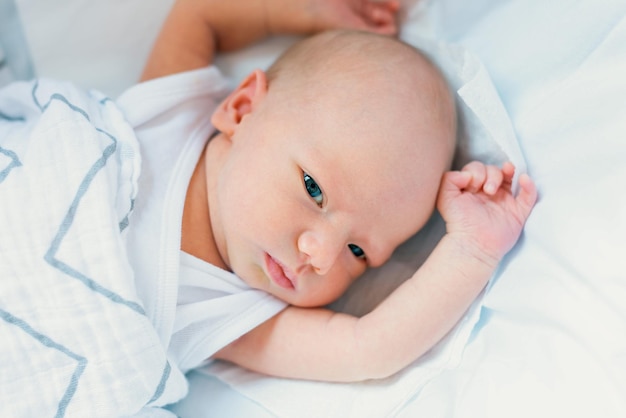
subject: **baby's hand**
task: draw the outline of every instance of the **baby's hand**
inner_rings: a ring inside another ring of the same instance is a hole
[[[505,163],[501,169],[494,166],[486,166],[479,162],[471,162],[460,171],[447,172],[443,177],[439,192],[437,207],[446,223],[447,234],[460,240],[464,247],[471,251],[476,251],[475,255],[493,266],[513,247],[520,235],[524,224],[537,199],[536,187],[528,175],[522,174],[519,178],[520,190],[517,197],[513,196],[511,188],[515,167],[510,163]]]
[[[398,0],[265,0],[267,4],[267,23],[271,33],[311,33],[331,29],[353,29],[369,31],[386,35],[393,35],[397,33],[397,13],[400,5]]]

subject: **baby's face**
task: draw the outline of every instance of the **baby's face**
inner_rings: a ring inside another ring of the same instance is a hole
[[[425,148],[416,146],[414,125],[401,116],[400,110],[381,102],[374,113],[355,104],[348,106],[341,100],[328,99],[323,101],[266,101],[253,113],[246,115],[233,138],[226,162],[221,171],[216,193],[217,207],[212,209],[212,224],[222,231],[218,246],[227,265],[250,286],[264,290],[296,306],[321,306],[334,300],[370,266],[380,266],[389,258],[395,248],[422,227],[433,209],[443,164]]]

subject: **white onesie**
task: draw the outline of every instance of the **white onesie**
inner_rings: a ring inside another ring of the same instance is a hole
[[[168,353],[170,360],[184,372],[199,365],[224,346],[270,318],[285,308],[286,304],[262,291],[251,288],[236,276],[180,251],[182,216],[186,192],[190,178],[208,138],[214,130],[210,122],[211,115],[227,91],[227,82],[214,66],[152,80],[131,87],[116,100],[139,139],[142,161],[139,189],[130,220],[129,237],[129,259],[133,265],[137,290],[147,313]]]

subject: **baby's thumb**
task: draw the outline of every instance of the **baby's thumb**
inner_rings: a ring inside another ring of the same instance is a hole
[[[449,171],[444,174],[441,182],[437,199],[437,207],[440,211],[444,211],[448,203],[453,199],[461,194],[463,189],[464,189],[470,184],[472,177],[470,173],[462,171]]]
[[[449,171],[444,174],[440,187],[440,191],[455,192],[459,192],[467,187],[471,183],[472,176],[469,172],[465,171]]]

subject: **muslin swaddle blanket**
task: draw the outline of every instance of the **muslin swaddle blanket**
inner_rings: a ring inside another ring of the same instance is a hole
[[[166,353],[136,294],[132,270],[126,255],[125,231],[132,212],[141,162],[136,137],[115,104],[97,92],[84,93],[67,83],[40,80],[13,84],[0,91],[0,371],[0,398],[7,401],[0,405],[0,416],[106,417],[142,414],[153,416],[170,415],[157,407],[179,400],[187,392],[184,376],[169,363]]]

